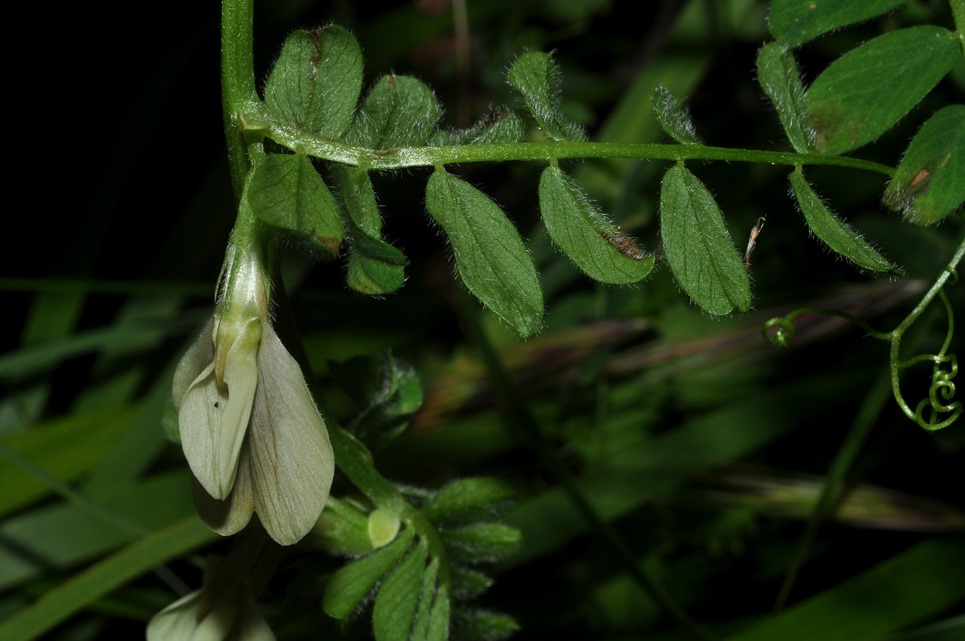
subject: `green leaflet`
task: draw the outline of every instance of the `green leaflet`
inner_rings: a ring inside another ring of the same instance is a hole
[[[403,253],[393,246],[379,239],[363,234],[354,234],[350,232],[351,242],[347,278],[348,285],[353,289],[363,294],[376,295],[390,293],[400,288],[405,280],[404,268],[408,265],[408,261]]]
[[[592,204],[577,182],[568,176],[558,166],[549,166],[543,172],[539,186],[539,199],[542,218],[552,240],[568,258],[590,277],[600,282],[612,284],[627,284],[640,281],[648,275],[654,266],[654,257],[644,255],[632,238],[626,235]]]
[[[393,542],[360,559],[354,561],[344,566],[334,573],[327,584],[322,603],[324,611],[330,616],[337,619],[345,619],[353,612],[383,577],[399,560],[409,547],[414,535],[410,529],[404,529]]]
[[[299,129],[326,139],[338,139],[350,125],[361,91],[363,61],[360,48],[353,35],[342,27],[331,25],[319,30],[294,32],[287,40],[266,84],[265,101],[269,110],[283,122]]]
[[[427,184],[426,203],[429,213],[443,229],[449,240],[460,276],[470,292],[524,337],[535,334],[539,329],[543,314],[543,298],[535,268],[520,235],[498,205],[481,192],[464,181],[440,169],[433,173]]]
[[[897,268],[882,256],[855,231],[829,211],[799,170],[795,170],[788,177],[800,208],[812,232],[832,250],[862,268],[874,271],[891,271]]]
[[[422,641],[427,637],[430,620],[430,612],[437,593],[437,584],[440,562],[438,558],[432,558],[423,576],[421,588],[419,592],[419,603],[412,621],[411,640],[416,641]]]
[[[463,130],[441,130],[436,132],[429,141],[429,145],[436,146],[471,144],[493,144],[522,142],[525,134],[525,126],[521,117],[514,111],[506,107],[498,107],[493,109],[470,127]]]
[[[446,641],[449,637],[451,606],[448,592],[444,587],[440,587],[436,595],[429,613],[429,618],[425,638],[426,641]]]
[[[822,0],[818,3],[799,0],[772,0],[768,23],[772,34],[776,39],[789,46],[796,47],[825,33],[834,29],[869,19],[904,4],[907,0]]]
[[[497,512],[497,508],[505,504],[513,495],[513,489],[505,482],[491,477],[474,477],[455,480],[442,488],[422,510],[425,517],[436,524],[447,525],[471,522],[492,516]]]
[[[537,123],[547,137],[553,140],[585,140],[586,136],[582,128],[563,113],[559,103],[561,76],[559,69],[549,54],[534,51],[525,53],[516,60],[510,69],[507,78],[509,84],[520,94]]]
[[[409,263],[402,252],[383,240],[381,236],[382,219],[368,172],[355,167],[337,166],[336,175],[341,184],[341,193],[345,209],[348,215],[349,259],[347,273],[347,284],[353,289],[363,294],[376,295],[390,293],[401,287],[405,279],[404,267]]]
[[[758,81],[776,109],[779,119],[792,146],[798,153],[810,153],[814,151],[814,132],[808,125],[809,116],[806,93],[792,52],[786,47],[776,43],[768,43],[759,51],[757,59]]]
[[[413,414],[423,405],[423,392],[420,379],[411,365],[394,357],[390,352],[384,352],[371,356],[359,356],[342,363],[330,363],[329,367],[339,385],[358,408],[359,412],[349,425],[349,429],[369,443],[376,442],[380,444],[395,437],[404,430]]]
[[[656,87],[653,98],[653,106],[658,122],[666,133],[679,143],[686,144],[698,144],[702,142],[696,130],[689,113],[682,101],[672,94],[667,87],[661,84]]]
[[[427,546],[424,542],[419,542],[414,548],[397,566],[382,584],[375,601],[372,618],[374,635],[377,641],[408,641],[420,600],[423,577],[426,572]]]
[[[470,564],[495,561],[506,558],[517,552],[522,542],[520,530],[501,522],[481,522],[453,529],[444,530],[442,534],[450,557],[455,561]]]
[[[515,632],[519,630],[519,626],[514,619],[506,615],[485,611],[467,611],[459,610],[455,616],[462,638],[472,641],[501,641],[508,638]]]
[[[450,574],[450,581],[454,598],[463,601],[477,598],[492,586],[494,582],[492,578],[485,574],[476,570],[467,568],[460,566],[451,567]]]
[[[343,556],[358,556],[370,553],[374,550],[369,532],[369,514],[352,500],[342,500],[329,496],[322,513],[313,529],[313,534],[318,536],[322,545],[331,553]]]
[[[244,197],[257,217],[267,224],[296,233],[310,239],[330,254],[337,254],[345,232],[338,205],[331,193],[307,156],[300,154],[270,154],[253,166],[245,191]]]
[[[816,148],[819,153],[838,154],[855,149],[877,138],[906,114],[943,78],[961,56],[961,49],[953,33],[940,27],[924,25],[894,31],[875,38],[840,57],[818,76],[807,92],[810,115],[809,123],[816,133]]]
[[[913,138],[884,194],[883,201],[890,209],[902,211],[905,218],[916,224],[925,225],[937,223],[965,201],[965,104],[945,106],[929,118]]]
[[[713,197],[703,184],[687,169],[681,165],[676,165],[667,171],[661,185],[660,206],[661,235],[667,260],[679,285],[701,308],[714,315],[725,315],[736,309],[746,312],[751,303],[749,279],[742,258],[735,248],[723,221],[722,214]]]
[[[349,144],[377,149],[392,149],[421,146],[425,144],[434,130],[441,115],[441,110],[436,97],[430,88],[416,78],[396,75],[385,75],[372,89],[365,99],[361,109],[345,136]]]
[[[383,222],[378,206],[374,190],[368,172],[360,168],[344,165],[336,165],[333,169],[333,173],[338,181],[343,202],[350,221],[356,231],[379,240]]]

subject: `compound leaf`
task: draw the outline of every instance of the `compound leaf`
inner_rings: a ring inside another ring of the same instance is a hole
[[[632,238],[626,235],[592,204],[578,183],[568,176],[558,166],[549,166],[543,172],[539,186],[539,200],[543,221],[552,240],[582,271],[597,281],[613,284],[626,284],[640,281],[648,275],[654,266],[654,257],[644,255]]]
[[[897,268],[882,256],[853,229],[837,217],[827,208],[800,171],[793,171],[789,177],[791,185],[801,210],[812,232],[832,250],[862,268],[874,271],[891,271]]]
[[[736,309],[746,312],[751,303],[749,278],[743,261],[732,241],[724,223],[721,211],[707,188],[687,168],[677,165],[667,171],[661,184],[660,205],[661,235],[667,260],[678,283],[697,305],[713,315],[725,315]]]
[[[818,76],[807,92],[811,126],[816,131],[816,148],[819,153],[838,154],[852,150],[877,138],[911,110],[948,72],[961,56],[961,48],[952,32],[937,26],[923,25],[894,31],[877,37],[840,57]]]
[[[530,336],[539,330],[543,313],[543,299],[536,271],[531,258],[518,232],[497,204],[476,188],[443,170],[436,170],[427,183],[426,202],[429,213],[445,232],[449,240],[460,276],[470,292],[523,336]]]
[[[906,219],[918,225],[929,225],[940,221],[965,201],[965,105],[951,105],[943,108],[930,117],[913,138],[886,190],[883,200],[890,209],[902,211]]]

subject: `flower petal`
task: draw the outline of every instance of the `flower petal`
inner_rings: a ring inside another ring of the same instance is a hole
[[[334,475],[334,456],[326,428],[297,363],[285,348],[270,325],[266,322],[259,351],[259,377],[252,414],[247,450],[249,454],[256,513],[270,536],[281,545],[290,545],[299,541],[315,524],[327,500]]]
[[[225,499],[234,485],[239,455],[248,425],[258,374],[257,351],[261,330],[259,319],[252,319],[243,323],[225,352],[224,385],[219,385],[216,377],[214,357],[191,384],[183,395],[179,409],[179,428],[183,449],[193,474],[214,499]],[[196,344],[181,361],[191,358],[184,368],[184,372],[197,365],[199,357],[207,352]],[[183,385],[183,378],[176,377],[176,382]],[[207,338],[203,334],[198,343]]]
[[[259,610],[246,584],[236,582],[229,591],[220,598],[215,597],[207,587],[189,594],[167,607],[152,618],[147,627],[147,641],[275,641],[276,638]],[[211,598],[218,598],[213,603]]]
[[[238,621],[229,641],[277,641],[275,636],[252,598],[248,595],[242,608]]]
[[[237,622],[240,604],[233,601],[223,601],[219,603],[199,621],[204,595],[203,590],[198,590],[183,597],[154,616],[149,623],[147,629],[147,641],[168,641],[174,639],[189,641],[224,641]]]
[[[172,396],[176,408],[180,408],[183,402],[184,397],[191,384],[196,380],[203,370],[213,362],[215,352],[212,337],[214,322],[213,315],[205,325],[199,336],[180,360],[174,374],[172,386]]]
[[[243,448],[239,458],[239,464],[235,483],[229,495],[222,501],[210,496],[196,479],[192,479],[192,495],[197,512],[206,525],[213,531],[223,536],[233,535],[243,529],[249,522],[253,513],[255,504],[252,492],[251,469],[247,448]]]

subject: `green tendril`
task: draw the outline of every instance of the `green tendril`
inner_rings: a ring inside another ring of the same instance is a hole
[[[787,347],[794,338],[795,330],[792,321],[792,315],[785,317],[778,317],[768,320],[763,326],[761,332],[764,339],[773,345],[780,347]]]
[[[923,429],[935,431],[948,427],[960,417],[965,409],[962,402],[954,400],[956,389],[954,379],[958,372],[956,355],[948,353],[954,333],[954,313],[950,302],[943,289],[946,284],[955,284],[958,280],[956,268],[965,253],[965,240],[963,240],[948,264],[916,306],[892,332],[878,332],[862,320],[846,312],[810,307],[797,308],[785,316],[770,319],[762,327],[762,337],[771,344],[780,347],[788,347],[795,334],[793,322],[796,317],[808,313],[841,318],[864,330],[871,338],[890,342],[890,355],[889,359],[892,389],[895,400],[905,415]],[[901,339],[936,297],[940,299],[945,310],[948,325],[944,342],[936,354],[922,354],[903,361],[900,357]],[[900,388],[900,372],[922,362],[930,362],[933,366],[930,386],[927,397],[918,402],[914,410],[904,398]]]
[[[947,354],[954,334],[954,311],[943,289],[938,289],[937,293],[943,304],[948,320],[948,327],[945,339],[937,354],[923,354],[907,360],[899,360],[898,355],[901,335],[911,326],[903,323],[895,332],[896,336],[892,342],[891,359],[891,371],[892,387],[896,400],[904,413],[922,428],[931,431],[937,431],[954,423],[963,412],[963,402],[953,400],[956,392],[955,377],[958,371],[956,354]],[[899,372],[922,362],[929,362],[933,364],[931,382],[927,398],[920,400],[913,411],[900,392]],[[957,275],[952,268],[946,272],[951,283],[957,282]]]

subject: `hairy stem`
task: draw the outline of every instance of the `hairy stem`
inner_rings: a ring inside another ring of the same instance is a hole
[[[646,159],[653,160],[713,160],[788,165],[830,165],[870,171],[892,176],[894,169],[885,165],[847,157],[727,148],[701,145],[630,143],[582,142],[567,141],[466,145],[373,150],[309,137],[290,128],[272,125],[267,132],[268,137],[291,150],[321,159],[356,166],[368,170],[389,170],[412,167],[482,162],[517,161],[551,161],[570,158]]]
[[[253,0],[222,0],[222,44],[221,54],[223,119],[232,181],[236,198],[240,198],[250,165],[246,147],[238,121],[238,114],[244,110],[244,106],[258,101],[255,83],[253,56]]]
[[[956,34],[962,46],[963,54],[965,54],[965,0],[949,0],[950,5],[956,30]]]

